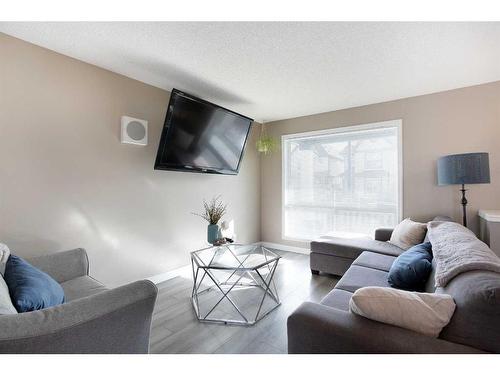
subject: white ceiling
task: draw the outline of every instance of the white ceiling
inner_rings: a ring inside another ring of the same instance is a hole
[[[215,23],[163,22],[149,23],[85,23],[18,23],[2,22],[0,31],[41,46],[167,90],[175,87],[259,120],[271,121],[374,103],[500,80],[500,23],[290,23]]]

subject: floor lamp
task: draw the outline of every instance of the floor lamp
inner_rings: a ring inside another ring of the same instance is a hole
[[[461,202],[463,215],[463,225],[467,227],[466,205],[468,204],[465,194],[465,184],[473,184],[490,183],[489,153],[475,153],[457,154],[444,156],[438,159],[437,167],[438,177],[438,186],[456,184],[461,185],[462,198]]]

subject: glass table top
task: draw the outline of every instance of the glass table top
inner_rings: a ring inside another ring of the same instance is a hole
[[[257,269],[270,263],[281,257],[270,250],[260,245],[225,244],[220,246],[214,246],[192,252],[191,257],[198,267],[204,268],[233,270],[238,269]]]

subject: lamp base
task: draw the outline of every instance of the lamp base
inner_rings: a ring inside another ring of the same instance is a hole
[[[462,184],[462,188],[460,190],[462,193],[462,197],[461,202],[462,208],[463,226],[466,227],[467,227],[467,223],[466,208],[468,202],[466,198],[465,192],[467,191],[465,188],[464,184]]]

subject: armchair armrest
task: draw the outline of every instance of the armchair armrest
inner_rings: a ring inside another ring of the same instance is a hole
[[[402,328],[377,322],[361,317],[349,312],[310,302],[304,302],[287,320],[288,334],[288,353],[481,353],[478,349],[430,337]]]
[[[0,353],[147,353],[149,348],[149,338],[152,314],[157,294],[157,287],[149,281],[143,280],[50,308],[21,314],[0,316]]]
[[[380,241],[385,241],[383,242],[390,240],[393,230],[393,228],[379,228],[375,230],[375,234],[374,239]]]
[[[54,253],[37,257],[26,259],[29,263],[50,275],[53,278],[59,283],[73,279],[77,277],[88,275],[89,267],[88,257],[84,248],[78,248],[77,249]]]

